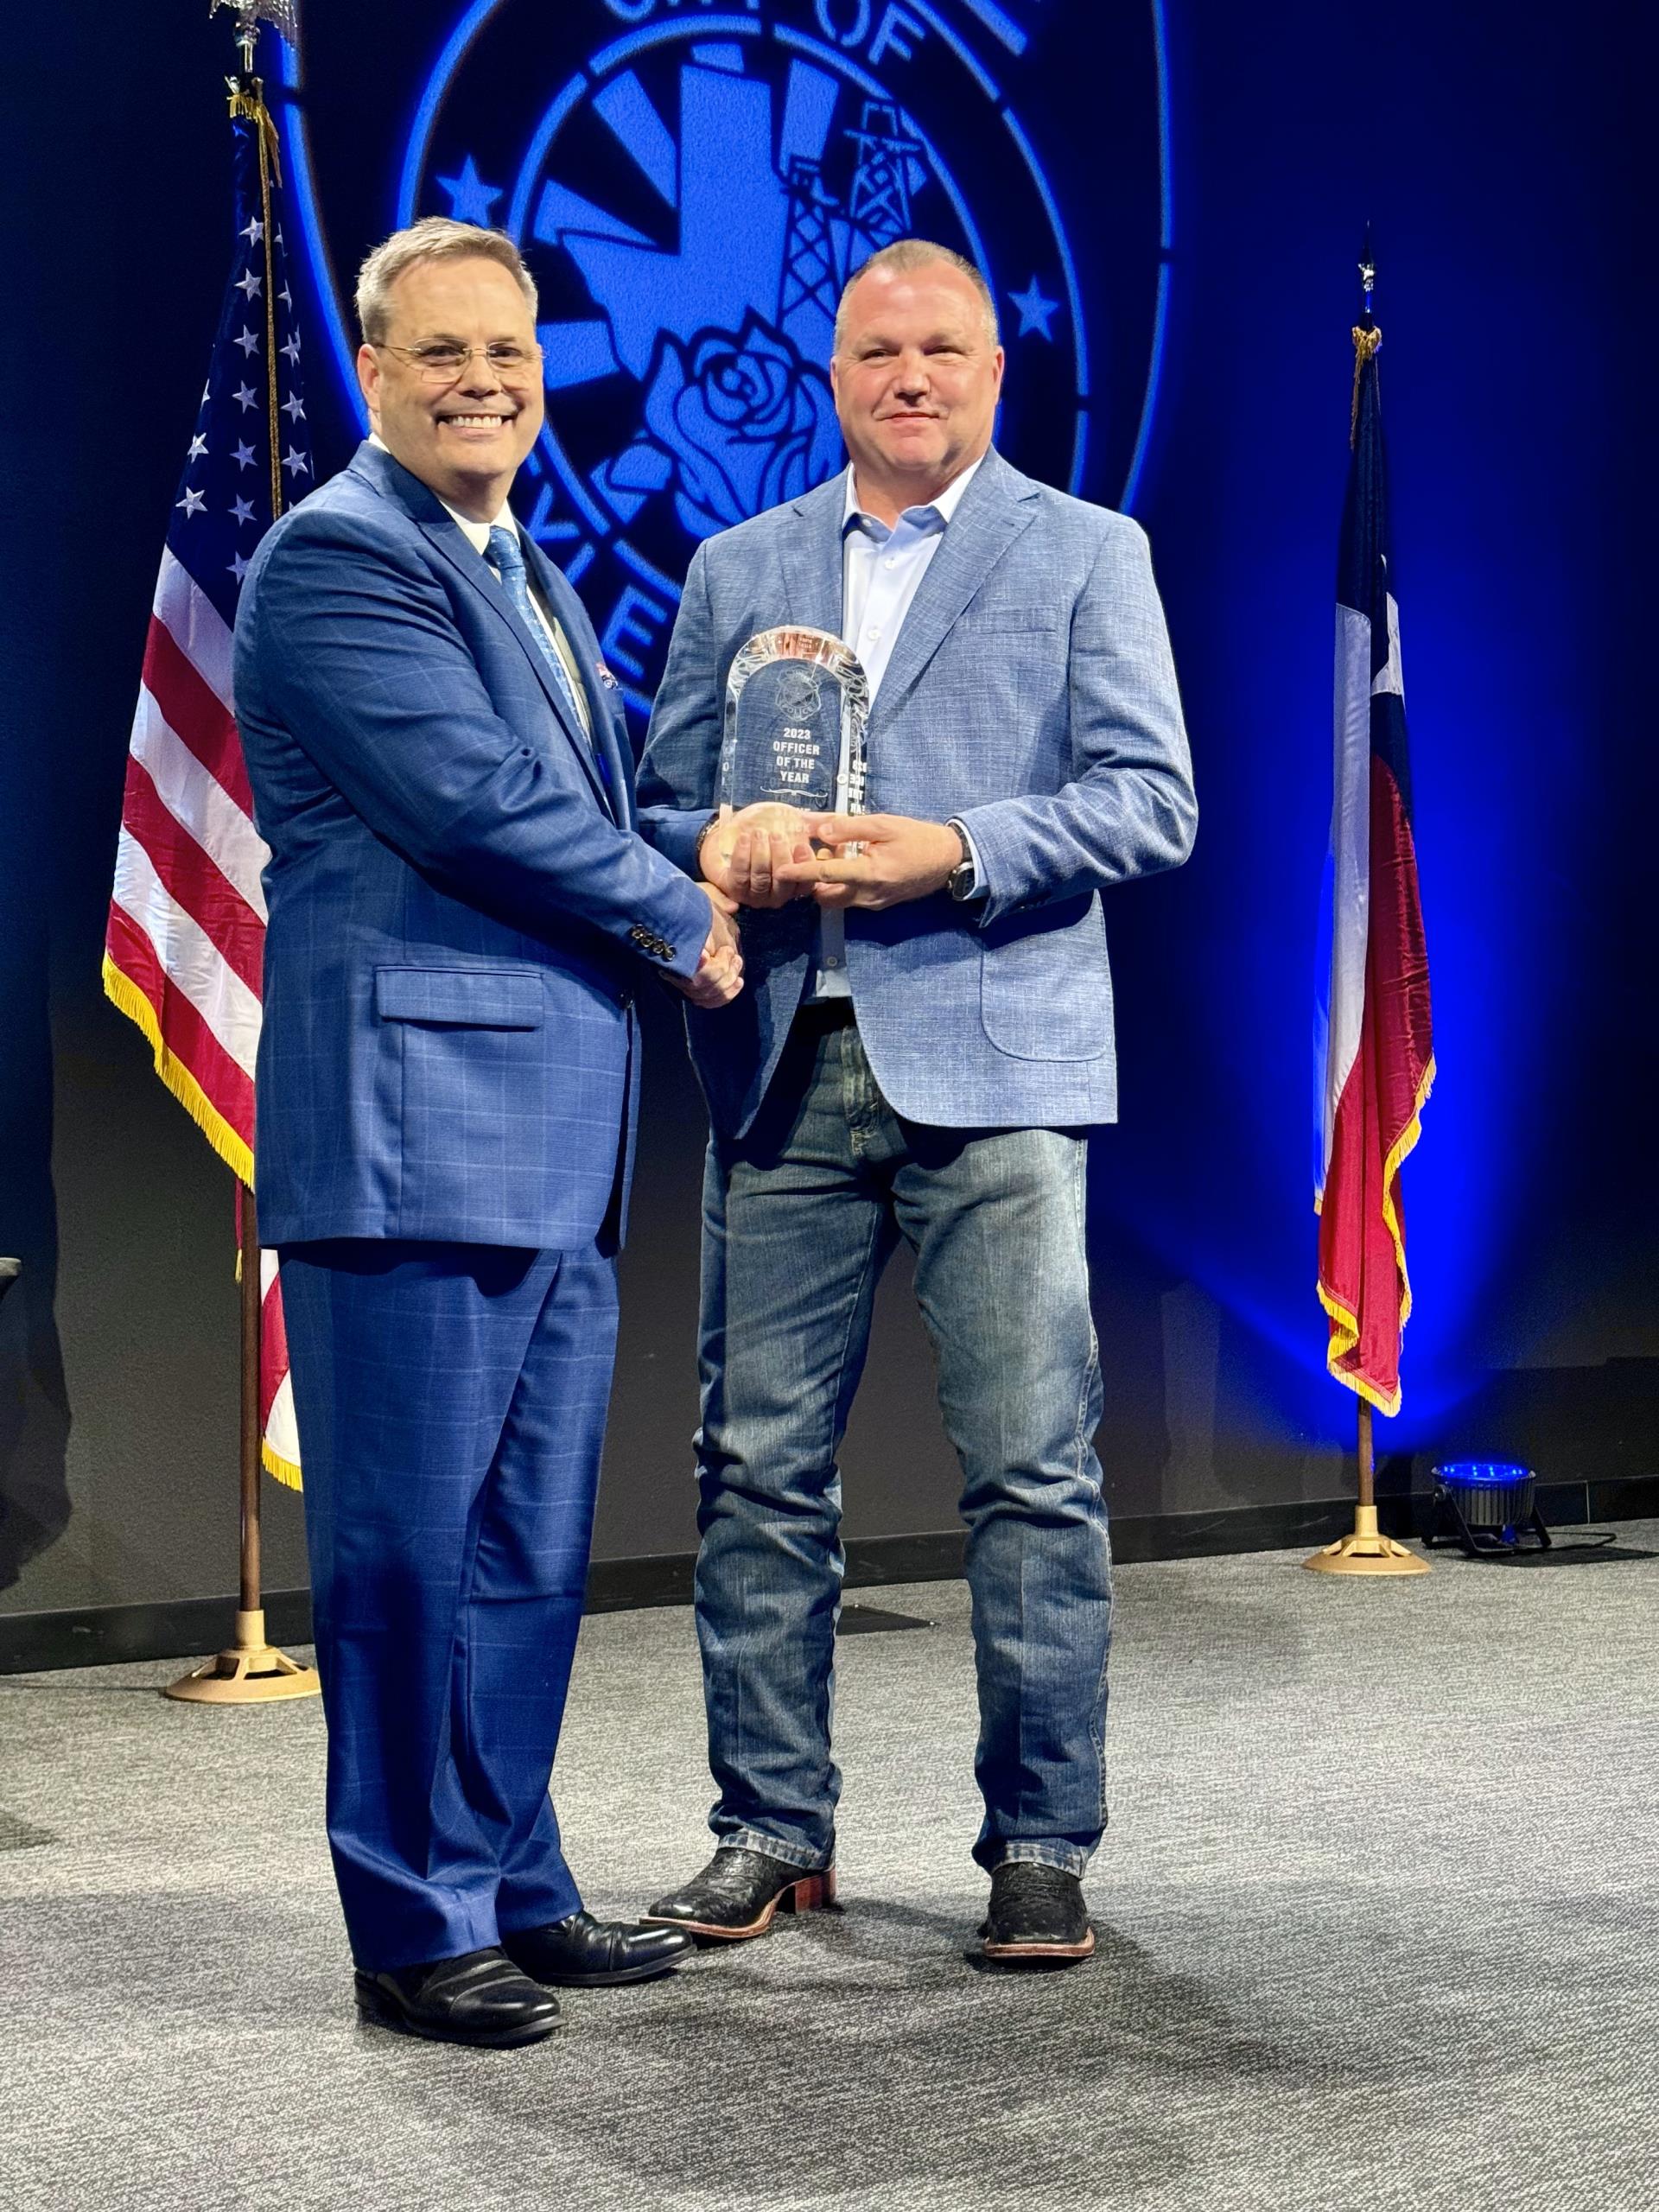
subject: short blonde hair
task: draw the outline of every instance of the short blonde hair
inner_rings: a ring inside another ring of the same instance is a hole
[[[904,238],[879,249],[851,271],[841,292],[834,325],[834,350],[840,354],[845,335],[847,303],[853,287],[867,274],[887,268],[904,273],[937,264],[948,264],[967,277],[980,298],[987,340],[993,350],[1001,340],[994,296],[983,274],[971,260],[949,247],[918,238]]]
[[[364,341],[372,346],[385,344],[391,321],[390,288],[409,267],[423,261],[461,258],[469,256],[491,259],[508,270],[515,277],[533,320],[537,309],[537,294],[516,245],[505,232],[434,215],[393,233],[371,251],[359,268],[354,302]]]

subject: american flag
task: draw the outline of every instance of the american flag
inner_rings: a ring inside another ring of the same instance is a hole
[[[1428,969],[1417,870],[1399,624],[1389,538],[1385,461],[1376,355],[1381,336],[1369,318],[1352,332],[1357,354],[1351,462],[1338,557],[1335,703],[1335,791],[1325,884],[1320,1001],[1317,1010],[1316,1205],[1319,1211],[1318,1292],[1328,1319],[1327,1370],[1386,1415],[1400,1409],[1402,1333],[1411,1308],[1400,1169],[1420,1135],[1420,1116],[1434,1077]]]
[[[260,1027],[265,909],[260,877],[268,850],[254,828],[251,798],[232,707],[232,632],[243,576],[264,531],[314,480],[300,376],[301,342],[286,270],[275,139],[256,77],[232,80],[236,239],[208,378],[167,529],[134,718],[104,963],[105,991],[150,1040],[157,1071],[245,1185],[253,1184],[254,1066]],[[299,1455],[274,1253],[262,1255],[261,1430],[264,1465],[279,1478],[298,1486]]]

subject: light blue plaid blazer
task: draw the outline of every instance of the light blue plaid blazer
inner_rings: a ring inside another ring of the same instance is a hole
[[[255,1152],[261,1235],[269,1245],[321,1237],[412,1238],[569,1249],[591,1243],[629,1166],[639,1063],[631,995],[645,968],[692,973],[709,930],[705,897],[635,833],[630,753],[621,711],[577,595],[533,546],[525,549],[535,582],[564,627],[583,675],[594,741],[576,727],[543,655],[489,569],[435,496],[388,454],[365,443],[346,469],[275,524],[249,568],[235,628],[234,696],[260,831],[270,848]]]
[[[1102,894],[1117,883],[1184,861],[1196,833],[1196,806],[1177,683],[1144,532],[1128,518],[1070,498],[1020,474],[992,450],[968,487],[910,607],[879,691],[868,732],[870,810],[967,825],[988,893],[982,901],[959,906],[944,893],[879,912],[848,911],[848,969],[861,1036],[880,1087],[900,1116],[930,1125],[1070,1127],[1110,1122],[1117,1110],[1112,997]],[[726,676],[734,654],[755,631],[787,621],[841,631],[843,475],[705,543],[692,562],[640,772],[641,830],[687,868],[714,802]],[[732,1007],[689,1016],[692,1052],[718,1128],[741,1133],[758,1107],[807,983],[817,910],[804,903],[743,918],[746,991]]]

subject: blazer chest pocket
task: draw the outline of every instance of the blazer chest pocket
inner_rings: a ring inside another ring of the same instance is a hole
[[[532,970],[397,967],[378,967],[375,972],[375,1012],[379,1020],[460,1028],[526,1031],[542,1028],[544,1017],[544,995],[542,976]]]
[[[957,633],[975,637],[995,635],[1010,636],[1030,632],[1052,632],[1060,626],[1061,614],[1055,607],[1008,606],[965,610],[955,626]]]

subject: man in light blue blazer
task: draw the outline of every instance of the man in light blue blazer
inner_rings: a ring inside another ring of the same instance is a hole
[[[434,2038],[505,2047],[540,2039],[558,2019],[553,1986],[641,1980],[671,1967],[690,1939],[588,1916],[564,1861],[548,1786],[582,1606],[615,1331],[614,1258],[626,1215],[639,1068],[633,993],[655,975],[711,1011],[738,991],[741,965],[720,897],[689,880],[636,834],[630,752],[617,697],[576,595],[514,523],[506,493],[543,420],[534,289],[505,236],[431,218],[377,248],[359,278],[360,377],[375,433],[345,470],[272,528],[249,568],[236,629],[235,699],[260,830],[270,846],[256,1159],[261,1238],[279,1249],[302,1452],[317,1649],[328,1729],[327,1825],[365,2018]]]
[[[836,1452],[864,1361],[876,1279],[900,1236],[914,1251],[917,1294],[938,1357],[940,1408],[962,1464],[981,1719],[976,1770],[985,1814],[973,1855],[993,1877],[983,1950],[1008,1962],[1084,1959],[1095,1945],[1079,1879],[1105,1823],[1104,1736],[1110,1558],[1094,1433],[1102,1406],[1084,1245],[1085,1128],[1116,1118],[1116,1088],[1103,899],[1119,883],[1185,859],[1197,820],[1186,742],[1162,612],[1139,526],[1022,477],[990,445],[1004,360],[983,276],[946,250],[911,239],[874,255],[842,293],[831,377],[852,467],[836,480],[706,542],[692,562],[641,772],[642,828],[664,854],[741,899],[748,989],[731,1009],[689,1020],[713,1125],[705,1183],[697,1611],[716,1799],[714,1860],[652,1915],[710,1941],[760,1935],[777,1913],[831,1898],[839,1778],[830,1751],[831,1671],[842,1564]],[[873,683],[868,815],[809,817],[757,806],[723,822],[714,810],[724,686],[732,659],[753,632],[786,621],[837,632],[857,652]]]

